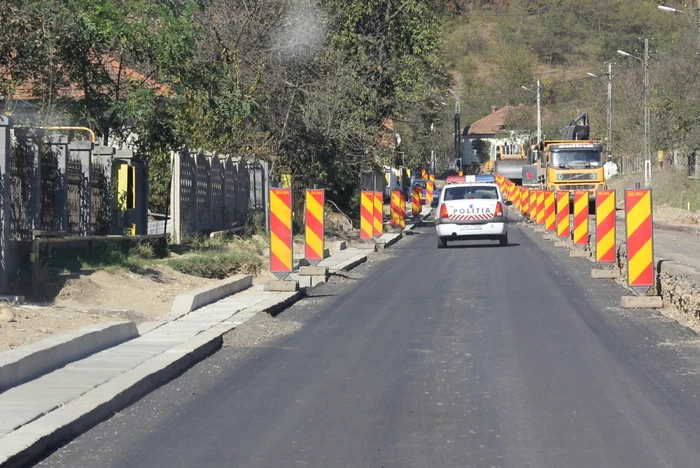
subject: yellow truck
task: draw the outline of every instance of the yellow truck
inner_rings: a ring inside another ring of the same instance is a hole
[[[593,140],[584,141],[578,140],[549,140],[532,147],[528,158],[530,164],[523,168],[522,182],[524,186],[544,188],[555,191],[562,190],[589,190],[589,200],[595,200],[595,191],[607,188],[604,177],[602,152],[604,147],[601,142]]]
[[[522,180],[522,185],[537,188],[543,188],[554,191],[565,190],[571,191],[578,190],[587,190],[589,194],[589,202],[595,202],[595,191],[607,189],[603,167],[604,163],[602,154],[603,148],[602,142],[589,139],[589,125],[587,113],[583,113],[563,128],[561,140],[546,140],[530,147],[527,156],[528,165],[523,167]]]

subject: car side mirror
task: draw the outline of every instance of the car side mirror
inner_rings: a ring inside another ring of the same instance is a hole
[[[506,200],[505,202],[506,206],[512,206],[513,204],[514,203],[510,200]]]

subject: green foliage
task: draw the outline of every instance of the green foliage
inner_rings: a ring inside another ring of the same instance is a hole
[[[108,244],[100,248],[88,249],[53,250],[47,266],[60,270],[66,270],[71,272],[99,270],[103,269],[112,270],[122,269],[132,271],[140,271],[157,258],[164,258],[167,254],[167,250],[159,243],[135,243],[126,241],[116,244]]]
[[[172,259],[167,262],[172,268],[182,273],[207,278],[224,279],[232,275],[240,273],[251,274],[255,274],[261,271],[263,264],[261,258],[257,256],[254,252],[242,250],[229,250],[225,251],[209,251],[191,255],[183,258]]]

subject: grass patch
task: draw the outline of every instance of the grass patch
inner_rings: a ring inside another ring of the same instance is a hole
[[[250,250],[233,247],[225,250],[219,250],[205,251],[193,253],[184,258],[172,259],[168,260],[168,264],[174,269],[182,273],[206,278],[223,279],[238,273],[251,274],[255,274],[261,271],[263,264],[262,259],[254,252]]]
[[[158,259],[167,256],[167,249],[157,244],[144,243],[136,244],[129,242],[121,242],[117,244],[107,244],[99,248],[90,249],[84,248],[60,250],[54,250],[48,263],[49,267],[72,272],[89,270],[103,270],[114,271],[120,269],[132,271],[140,271]]]
[[[682,171],[672,168],[666,171],[653,171],[652,176],[653,202],[655,206],[663,205],[684,210],[688,210],[688,204],[690,204],[690,211],[697,212],[700,208],[700,180],[690,179],[685,171]],[[639,183],[641,187],[644,187],[644,173],[633,173],[614,178],[609,181],[609,186],[618,190],[618,194],[619,200],[624,200],[624,188],[634,188],[636,183]]]

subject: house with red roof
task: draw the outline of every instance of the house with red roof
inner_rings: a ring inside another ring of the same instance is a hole
[[[491,149],[491,159],[495,159],[496,146],[501,145],[517,145],[525,143],[530,137],[529,131],[508,128],[506,123],[511,116],[525,112],[536,112],[531,107],[521,105],[517,106],[507,106],[500,108],[492,107],[490,114],[476,121],[464,128],[462,133],[463,139],[463,165],[475,164],[479,163],[475,146],[480,146],[476,143],[480,141],[490,143]],[[544,110],[543,115],[549,115],[548,111]]]

